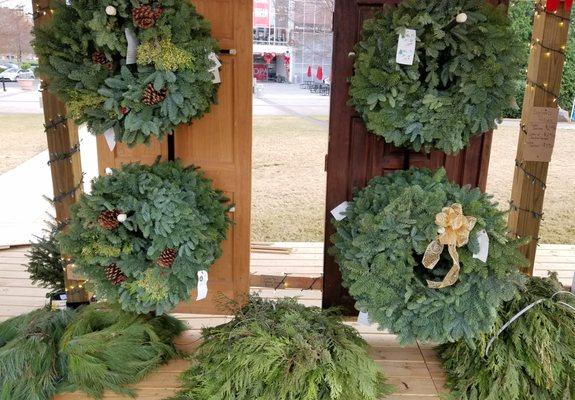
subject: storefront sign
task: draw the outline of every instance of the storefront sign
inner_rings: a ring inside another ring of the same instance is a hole
[[[269,27],[270,23],[269,0],[254,0],[253,23],[253,27]]]
[[[259,81],[266,81],[268,77],[268,66],[265,64],[254,64],[253,67],[253,76]]]

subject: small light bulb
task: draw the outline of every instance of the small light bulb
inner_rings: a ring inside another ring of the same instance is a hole
[[[122,222],[126,221],[127,217],[128,216],[124,213],[120,213],[122,214],[118,214],[117,219],[118,221],[122,223]]]
[[[105,172],[107,175],[111,175],[113,172],[112,168],[108,167],[105,168]]]
[[[111,5],[108,5],[105,9],[106,14],[110,16],[115,16],[117,13],[117,11],[115,7]]]

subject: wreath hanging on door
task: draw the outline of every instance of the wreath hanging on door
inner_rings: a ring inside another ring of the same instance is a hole
[[[55,2],[52,19],[34,30],[35,35],[34,46],[40,61],[39,73],[47,79],[49,90],[66,103],[69,115],[78,123],[86,123],[93,134],[100,134],[112,130],[117,141],[131,145],[148,142],[152,136],[161,138],[179,125],[201,117],[215,101],[217,85],[213,83],[217,59],[214,52],[218,45],[211,37],[208,23],[186,0],[71,0],[68,6],[63,2]]]
[[[68,228],[59,238],[64,252],[72,257],[79,272],[85,276],[90,287],[100,299],[119,303],[124,310],[142,313],[153,311],[160,314],[168,311],[181,301],[189,299],[190,292],[197,286],[198,271],[207,270],[221,254],[220,243],[224,240],[230,221],[226,213],[230,208],[221,192],[213,189],[210,181],[194,167],[183,168],[179,162],[165,162],[152,165],[128,164],[108,175],[96,178],[93,182],[91,193],[83,196],[72,208],[71,222]]]
[[[517,249],[518,241],[507,238],[505,218],[488,196],[479,191],[448,182],[444,168],[433,173],[428,170],[412,169],[372,179],[366,188],[356,194],[341,221],[335,221],[336,232],[331,239],[333,245],[331,251],[340,267],[344,285],[357,301],[356,308],[368,312],[372,321],[398,335],[403,344],[418,340],[439,343],[452,342],[462,338],[469,341],[490,329],[495,321],[497,306],[513,297],[522,279],[516,267],[525,261]]]
[[[515,103],[514,96],[518,82],[520,61],[526,47],[518,41],[502,8],[494,8],[482,0],[435,0],[429,1],[405,0],[396,7],[385,6],[382,13],[365,23],[361,40],[356,47],[356,57],[350,91],[350,103],[361,114],[369,131],[395,145],[409,147],[417,151],[441,150],[447,153],[454,153],[464,148],[472,136],[493,129],[506,108]],[[408,29],[415,30],[415,53],[412,66],[397,63],[398,39]]]

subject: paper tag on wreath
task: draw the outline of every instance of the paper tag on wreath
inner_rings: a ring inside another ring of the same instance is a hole
[[[215,52],[211,52],[208,57],[214,64],[214,68],[213,66],[209,71],[213,74],[213,78],[212,82],[215,83],[221,83],[221,78],[220,74],[219,69],[222,65],[217,56]]]
[[[126,65],[136,64],[137,54],[137,48],[139,44],[136,34],[128,28],[125,29],[125,34],[127,42],[126,61]]]
[[[337,220],[335,221],[340,221],[344,219],[346,217],[345,212],[346,212],[350,202],[344,201],[332,210],[331,211],[332,216]]]
[[[208,285],[207,287],[208,279],[208,273],[206,270],[202,270],[197,272],[198,279],[197,290],[197,294],[196,301],[202,300],[206,298],[208,293]]]
[[[488,257],[489,247],[489,238],[487,232],[483,229],[478,233],[477,238],[479,245],[479,250],[478,252],[473,254],[473,258],[478,259],[483,262],[486,262]]]
[[[112,151],[113,151],[115,147],[116,143],[115,137],[115,133],[113,129],[114,128],[109,128],[109,129],[105,131],[103,135],[104,135],[106,142],[111,152]]]
[[[399,35],[397,47],[396,60],[397,64],[409,65],[413,65],[415,53],[416,45],[416,31],[413,29],[405,29],[405,31]]]

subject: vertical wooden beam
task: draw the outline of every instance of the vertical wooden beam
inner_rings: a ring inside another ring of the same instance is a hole
[[[79,145],[78,128],[71,120],[66,119],[67,111],[65,105],[45,88],[50,84],[44,79],[42,86],[42,100],[44,112],[45,128],[50,159],[54,158],[58,155],[70,152]],[[57,221],[62,222],[67,221],[70,216],[70,207],[79,197],[83,190],[80,152],[76,151],[70,157],[50,162],[50,166],[53,184],[54,204]],[[52,12],[50,8],[50,0],[32,0],[33,13],[35,26],[39,26],[49,21],[52,17]],[[68,294],[68,303],[75,303],[87,301],[87,294],[82,288],[83,281],[69,280],[65,272],[65,283]]]
[[[554,14],[545,11],[545,0],[535,2],[536,13],[534,18],[531,49],[528,66],[528,78],[523,106],[521,122],[521,132],[519,136],[516,158],[516,163],[511,198],[511,209],[508,220],[508,228],[511,235],[519,237],[530,237],[531,241],[520,249],[529,261],[529,266],[522,268],[522,272],[532,275],[542,214],[545,188],[548,170],[548,162],[535,161],[524,161],[524,155],[526,148],[526,127],[535,107],[550,107],[557,108],[557,102],[565,59],[564,51],[567,43],[569,23],[567,19],[570,13],[565,9],[563,0]]]

